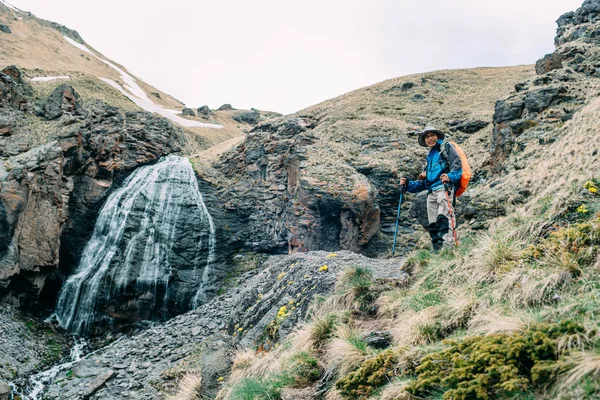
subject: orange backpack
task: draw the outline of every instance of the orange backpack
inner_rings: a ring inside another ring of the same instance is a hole
[[[448,153],[447,148],[448,145],[452,145],[458,154],[461,160],[462,166],[462,175],[460,180],[455,189],[455,196],[458,197],[463,194],[466,190],[470,181],[472,174],[467,158],[462,148],[455,142],[445,142],[445,145],[440,155],[441,155],[447,166],[449,166],[449,162],[447,154]]]

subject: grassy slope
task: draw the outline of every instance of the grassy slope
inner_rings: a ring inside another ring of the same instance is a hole
[[[416,147],[416,137],[406,137],[407,132],[420,129],[428,123],[445,129],[449,121],[455,119],[478,119],[491,122],[495,101],[511,92],[515,84],[536,74],[531,66],[500,68],[482,68],[463,70],[439,71],[391,79],[338,97],[300,111],[297,115],[315,117],[319,122],[314,134],[324,143],[311,149],[309,157],[313,162],[309,173],[322,176],[344,164],[392,169],[402,168],[401,160],[414,154]],[[487,157],[483,150],[488,148],[489,127],[469,137],[465,146],[471,150],[474,168],[480,167]],[[361,146],[361,141],[368,138],[384,141],[395,141],[399,143],[394,150],[376,151],[365,151]],[[416,85],[404,93],[400,89],[400,85],[411,81]],[[423,100],[413,101],[415,94],[424,96]]]
[[[235,361],[229,384],[222,392],[223,399],[261,398],[260,393],[278,398],[282,387],[307,387],[325,374],[333,374],[326,399],[353,398],[405,399],[420,398],[529,398],[594,399],[600,397],[600,386],[597,379],[600,369],[600,295],[600,195],[597,191],[600,179],[598,174],[592,186],[575,185],[566,190],[562,198],[554,197],[527,218],[515,216],[505,219],[487,234],[463,239],[461,248],[436,254],[421,250],[411,255],[402,267],[413,275],[409,287],[389,290],[370,280],[364,266],[352,270],[340,279],[337,293],[329,298],[315,301],[311,320],[290,337],[272,354],[241,353]],[[386,351],[369,348],[363,338],[364,333],[388,329],[393,335],[393,345]],[[514,374],[516,384],[508,389],[499,385],[496,373],[502,365],[514,365],[519,368]],[[317,360],[316,373],[300,368],[298,356]],[[452,355],[453,345],[444,339],[451,339],[458,343],[469,343]],[[476,367],[463,360],[478,360]],[[362,271],[364,279],[356,279],[357,271]],[[542,342],[544,347],[543,355],[537,354]],[[455,381],[442,381],[451,376]]]
[[[241,353],[235,361],[231,377],[221,394],[222,398],[279,398],[283,388],[311,387],[314,377],[331,376],[326,399],[357,398],[401,399],[424,398],[502,398],[591,399],[600,398],[600,318],[600,272],[600,190],[599,143],[595,138],[600,101],[595,81],[588,81],[586,105],[572,120],[560,125],[552,133],[557,141],[543,145],[531,140],[523,151],[511,155],[508,164],[526,164],[527,168],[514,168],[493,187],[485,184],[476,188],[478,195],[493,196],[500,192],[510,194],[526,189],[532,193],[525,204],[508,205],[509,217],[496,219],[488,233],[462,238],[462,248],[435,255],[424,249],[412,254],[402,267],[414,276],[407,288],[383,292],[378,283],[341,279],[338,292],[327,299],[317,300],[311,320],[271,354]],[[373,155],[360,153],[360,139],[376,137],[399,138],[399,133],[422,125],[424,120],[443,126],[449,117],[491,119],[495,98],[503,98],[502,86],[526,79],[530,69],[480,70],[481,77],[466,71],[448,71],[401,78],[351,93],[297,113],[319,119],[315,133],[330,146],[313,147],[310,171],[325,180],[333,168],[343,168],[343,163],[363,163],[391,168],[404,153],[400,150]],[[464,145],[475,169],[487,161],[489,128],[470,137]],[[389,353],[367,347],[362,335],[375,330],[390,330],[394,340]],[[389,88],[427,76],[425,85],[389,96]],[[317,362],[317,373],[305,366],[307,357]],[[485,75],[496,97],[486,98]],[[425,102],[412,103],[414,93],[425,94]],[[367,312],[375,303],[377,314]],[[472,95],[468,99],[460,94],[465,90]]]

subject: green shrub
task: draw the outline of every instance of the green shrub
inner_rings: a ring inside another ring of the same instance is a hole
[[[290,366],[286,369],[294,382],[293,386],[298,387],[304,387],[308,386],[320,378],[321,374],[317,359],[307,352],[299,352],[292,357]]]
[[[276,400],[281,399],[281,393],[283,388],[291,385],[292,381],[289,376],[282,374],[259,379],[245,378],[233,387],[231,393],[230,398],[233,400]]]
[[[393,351],[387,350],[370,359],[366,360],[359,369],[339,379],[336,383],[336,387],[343,397],[354,399],[361,399],[368,398],[377,389],[388,383],[397,373],[395,367],[397,363],[397,357]]]
[[[461,341],[448,341],[444,343],[449,346],[441,351],[432,353],[422,358],[420,365],[416,370],[417,378],[407,389],[413,395],[423,397],[439,391],[444,392],[443,399],[451,399],[455,400],[509,398],[516,395],[523,396],[530,391],[547,383],[555,377],[562,363],[557,363],[557,340],[566,336],[579,334],[585,330],[582,326],[571,321],[565,321],[554,325],[541,324],[525,332],[508,335],[504,334],[471,337]]]

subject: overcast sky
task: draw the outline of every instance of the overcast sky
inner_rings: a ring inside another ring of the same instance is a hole
[[[184,0],[104,0],[100,1],[64,0],[8,0],[14,5],[39,17],[60,23],[78,31],[86,42],[107,57],[125,66],[131,73],[192,107],[208,104],[212,109],[229,102],[236,108],[254,108],[290,113],[358,88],[403,75],[442,69],[531,64],[554,49],[555,21],[561,14],[578,8],[584,0],[360,0],[230,0],[226,1]]]

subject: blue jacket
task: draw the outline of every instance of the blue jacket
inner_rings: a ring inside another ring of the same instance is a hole
[[[445,145],[443,140],[438,140],[436,145],[430,151],[426,159],[427,163],[425,170],[427,176],[425,180],[409,181],[407,191],[413,193],[417,193],[424,190],[433,191],[443,188],[443,183],[439,177],[446,172],[451,181],[455,187],[460,181],[462,174],[462,163],[460,157],[453,146],[449,143],[447,147],[448,171],[445,171],[444,162],[440,152],[442,145]]]

